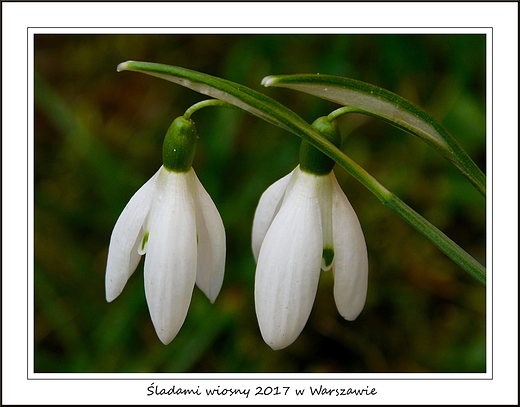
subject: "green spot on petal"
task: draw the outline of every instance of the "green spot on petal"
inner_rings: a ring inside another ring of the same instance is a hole
[[[330,269],[332,265],[334,258],[334,251],[333,247],[329,246],[327,246],[323,248],[323,252],[322,256],[323,260],[323,269],[326,270]]]
[[[144,255],[145,251],[149,236],[149,232],[146,232],[143,237],[140,248],[139,253]]]

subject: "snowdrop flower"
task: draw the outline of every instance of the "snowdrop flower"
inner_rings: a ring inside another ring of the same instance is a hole
[[[179,116],[170,126],[163,145],[163,164],[153,177],[140,188],[125,207],[114,228],[110,242],[106,273],[106,298],[109,303],[119,296],[129,278],[135,270],[142,255],[146,254],[144,266],[145,293],[152,321],[158,336],[164,344],[170,343],[179,331],[186,317],[195,283],[213,303],[222,286],[225,260],[225,233],[221,218],[212,200],[200,182],[191,166],[195,151],[196,135],[194,123]]]
[[[255,306],[261,332],[265,342],[275,350],[285,348],[295,341],[303,329],[310,314],[317,290],[320,271],[332,269],[334,276],[334,297],[339,312],[346,320],[354,320],[360,313],[364,305],[367,293],[368,265],[367,251],[364,236],[357,217],[347,198],[341,189],[332,170],[334,161],[304,141],[300,153],[300,165],[290,173],[272,185],[262,195],[255,213],[252,240],[253,251],[257,265],[255,280]],[[339,145],[341,138],[336,124],[320,117],[312,126],[317,129],[333,143]]]

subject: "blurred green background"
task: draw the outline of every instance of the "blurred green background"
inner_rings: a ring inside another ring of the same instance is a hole
[[[346,76],[387,88],[422,107],[445,126],[485,172],[486,152],[485,115],[485,35],[35,35],[34,234],[35,315],[34,320],[34,371],[40,372],[486,372],[486,327],[485,288],[449,260],[442,252],[381,203],[345,171],[336,167],[336,175],[361,220],[369,252],[370,272],[367,305],[354,323],[342,320],[334,305],[331,273],[322,273],[316,301],[307,325],[297,341],[284,350],[273,351],[262,340],[256,320],[253,297],[255,265],[250,247],[253,213],[264,189],[296,167],[300,139],[255,117],[230,109],[206,108],[193,115],[200,136],[194,168],[221,213],[227,233],[226,274],[222,291],[213,306],[196,287],[186,321],[174,341],[165,347],[155,335],[145,300],[141,263],[120,296],[110,304],[105,302],[104,275],[110,235],[116,220],[131,196],[161,165],[162,140],[171,121],[204,96],[174,84],[135,72],[116,73],[116,64],[131,59],[181,66],[238,82],[273,97],[310,122],[338,106],[292,90],[260,87],[261,78],[270,74],[317,73]],[[481,262],[485,262],[485,200],[462,175],[441,156],[416,138],[371,117],[354,114],[340,118],[344,152]]]

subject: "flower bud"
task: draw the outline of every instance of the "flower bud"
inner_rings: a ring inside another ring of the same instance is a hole
[[[334,167],[335,161],[314,147],[306,141],[302,141],[300,152],[300,167],[302,171],[317,175],[325,175],[330,173]],[[313,122],[312,127],[317,130],[337,147],[339,147],[341,140],[341,136],[339,128],[336,121],[331,121],[326,117],[320,117]]]
[[[189,171],[192,166],[193,159],[195,154],[197,134],[194,122],[190,119],[188,120],[182,117],[178,117],[173,121],[168,130],[164,140],[162,153],[163,157],[163,164],[165,168],[171,171],[180,173]]]

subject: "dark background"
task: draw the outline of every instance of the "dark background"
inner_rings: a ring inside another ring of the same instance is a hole
[[[381,203],[345,171],[337,167],[336,175],[359,217],[367,242],[370,266],[368,298],[362,314],[353,322],[343,321],[334,305],[331,273],[323,273],[311,318],[297,341],[284,350],[273,351],[262,340],[256,320],[253,297],[255,265],[250,247],[253,215],[261,192],[296,166],[300,139],[253,116],[230,109],[208,108],[194,114],[200,138],[194,168],[221,213],[227,233],[226,274],[222,291],[213,306],[196,287],[188,316],[178,336],[166,347],[156,338],[145,301],[141,263],[120,296],[110,304],[105,302],[104,276],[109,238],[116,220],[131,196],[161,165],[162,138],[172,120],[205,96],[171,83],[134,72],[116,73],[116,64],[131,59],[176,65],[236,81],[275,98],[310,122],[339,106],[296,91],[261,87],[260,80],[268,74],[318,73],[346,76],[383,87],[419,105],[445,126],[484,171],[486,154],[485,113],[485,35],[35,35],[34,233],[35,327],[34,348],[35,372],[486,372],[485,288],[446,257],[442,252]],[[416,138],[371,117],[353,114],[340,118],[345,153],[484,264],[485,260],[485,200],[448,161]]]

